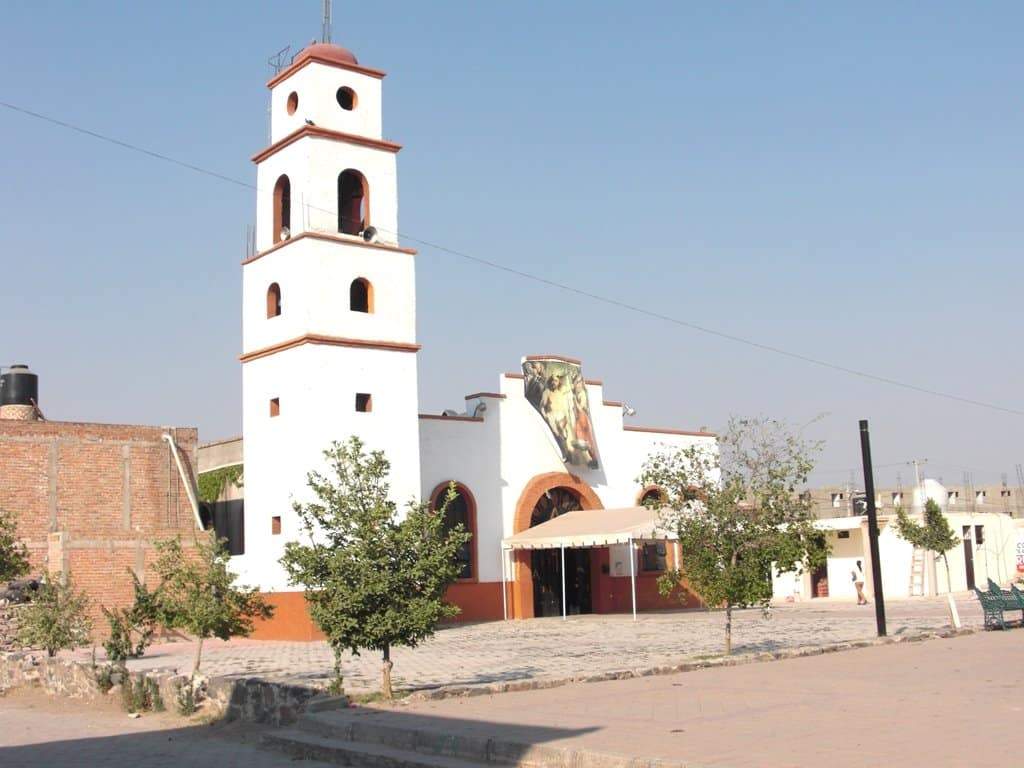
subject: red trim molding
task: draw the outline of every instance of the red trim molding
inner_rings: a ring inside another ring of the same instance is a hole
[[[498,393],[484,392],[480,392],[464,396],[466,400],[481,398],[507,399],[507,395]]]
[[[306,344],[313,344],[372,349],[403,352],[416,352],[422,349],[420,345],[397,342],[374,340],[368,340],[328,336],[316,334],[307,334],[277,344],[240,355],[239,360],[244,363],[274,354],[281,351]]]
[[[716,433],[700,431],[690,431],[662,428],[635,426],[630,425],[622,427],[624,431],[667,434],[703,437],[717,437]]]
[[[316,126],[304,125],[251,157],[253,163],[259,163],[286,147],[306,136],[329,139],[346,143],[373,148],[396,153],[402,148],[400,144],[384,140],[373,139],[368,137],[336,131]]]
[[[317,63],[362,74],[382,80],[387,75],[384,71],[355,64],[345,63],[332,59],[305,52],[303,60],[288,66],[266,83],[267,88],[272,88],[311,63]]]
[[[295,236],[274,245],[241,262],[243,266],[254,262],[265,256],[290,244],[305,238],[309,238],[359,247],[416,255],[416,249],[408,248],[392,245],[365,241],[360,238],[342,236],[319,232],[301,232]]]

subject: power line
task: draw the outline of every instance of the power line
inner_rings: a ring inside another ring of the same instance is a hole
[[[430,241],[399,232],[382,230],[410,242],[559,290],[675,325],[756,349],[867,380],[953,401],[1024,417],[1024,410],[1008,407],[929,388],[856,369],[722,331],[661,313],[630,303],[565,284]],[[256,185],[156,152],[8,102],[0,101],[0,105],[10,110],[122,148],[245,188],[258,191]],[[329,213],[336,211],[308,206]]]

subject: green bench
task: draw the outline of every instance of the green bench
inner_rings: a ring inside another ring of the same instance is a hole
[[[984,624],[986,628],[998,627],[1005,630],[1007,626],[1007,621],[1004,615],[1005,611],[1022,611],[1021,623],[1024,623],[1024,595],[1014,586],[1011,591],[1004,591],[996,584],[989,579],[989,591],[985,593],[975,586],[974,590],[982,606],[984,617]]]

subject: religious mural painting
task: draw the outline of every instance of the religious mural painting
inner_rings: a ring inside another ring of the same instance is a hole
[[[600,465],[585,383],[579,364],[558,359],[540,359],[528,358],[523,361],[525,396],[545,421],[566,464],[596,469]]]

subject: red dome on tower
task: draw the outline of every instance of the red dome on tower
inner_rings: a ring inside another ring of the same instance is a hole
[[[314,59],[331,63],[358,65],[358,61],[355,55],[346,48],[330,43],[312,43],[297,54],[293,61],[293,65],[300,64],[308,59]]]

